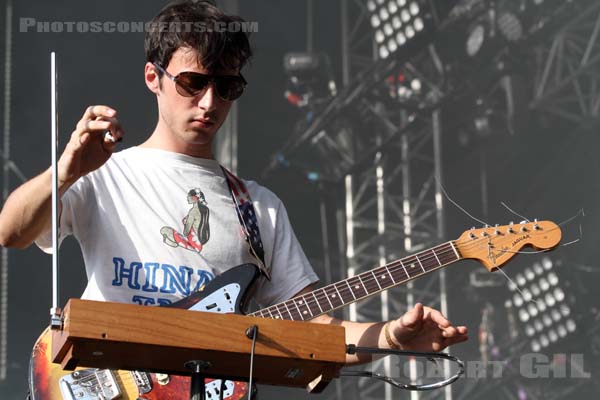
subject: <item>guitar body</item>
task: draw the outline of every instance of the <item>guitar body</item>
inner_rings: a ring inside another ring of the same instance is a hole
[[[40,336],[34,346],[30,362],[29,377],[31,400],[108,400],[113,399],[134,400],[138,399],[155,400],[188,400],[190,396],[190,377],[121,370],[104,370],[84,368],[78,368],[74,371],[66,371],[58,364],[54,364],[51,359],[52,339],[51,331],[47,328]],[[224,313],[240,313],[245,309],[252,290],[252,286],[259,274],[257,266],[251,264],[244,264],[231,269],[209,282],[201,292],[197,292],[170,306],[192,310]],[[218,400],[222,391],[224,400],[239,400],[245,398],[248,388],[246,382],[238,382],[206,379],[206,398]]]

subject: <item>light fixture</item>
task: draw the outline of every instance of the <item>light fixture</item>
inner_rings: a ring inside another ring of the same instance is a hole
[[[508,310],[515,310],[517,319],[521,325],[522,331],[529,342],[530,349],[535,352],[540,352],[577,330],[577,324],[572,312],[573,308],[572,299],[567,296],[565,288],[556,271],[556,264],[550,257],[544,257],[540,262],[536,262],[530,267],[526,268],[515,276],[515,284],[510,283],[509,288],[512,293],[505,303]]]
[[[329,57],[324,53],[289,53],[284,56],[284,68],[288,78],[287,86],[284,94],[289,103],[299,107],[311,106],[323,100],[326,100],[336,95],[336,85],[334,80]]]
[[[367,0],[367,8],[370,13],[370,19],[371,25],[375,32],[375,39],[378,53],[380,58],[386,58],[396,52],[410,41],[418,37],[421,33],[426,31],[432,20],[432,14],[427,0]]]

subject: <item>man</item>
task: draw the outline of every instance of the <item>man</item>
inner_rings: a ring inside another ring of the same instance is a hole
[[[166,305],[185,297],[200,288],[215,276],[238,264],[258,262],[249,252],[223,171],[213,157],[212,143],[234,100],[242,94],[245,84],[241,70],[252,54],[246,33],[194,28],[224,26],[241,19],[225,15],[210,3],[189,0],[167,5],[152,22],[154,27],[177,23],[180,29],[155,29],[147,31],[145,43],[147,61],[144,72],[147,88],[157,96],[158,122],[150,137],[140,145],[115,153],[116,145],[124,136],[114,109],[103,105],[89,106],[78,123],[58,163],[58,176],[61,207],[60,238],[72,233],[80,243],[89,282],[82,297],[87,299],[125,302],[146,305]],[[312,290],[317,278],[300,247],[290,226],[284,206],[274,194],[252,181],[245,181],[256,211],[270,280],[260,277],[255,298],[260,305],[271,305]],[[400,318],[387,322],[365,323],[338,321],[327,315],[316,317],[313,322],[344,325],[348,342],[362,346],[429,351],[437,351],[467,339],[467,328],[453,326],[440,312],[418,304]],[[7,200],[0,214],[0,245],[25,248],[35,241],[43,250],[50,251],[51,173],[50,169],[17,188]],[[348,363],[364,361],[355,356],[348,356]]]

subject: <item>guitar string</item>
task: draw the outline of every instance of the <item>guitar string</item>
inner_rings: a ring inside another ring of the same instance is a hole
[[[415,261],[416,260],[426,263],[434,259],[436,255],[443,258],[444,255],[454,253],[454,249],[449,245],[452,243],[457,243],[459,249],[468,249],[485,244],[489,249],[490,238],[483,238],[475,239],[467,244],[460,244],[458,240],[445,243],[417,254],[408,256],[402,259],[360,274],[337,283],[328,285],[311,293],[320,297],[320,302],[329,297],[326,292],[327,289],[336,289],[340,291],[340,295],[351,293],[352,297],[355,298],[354,293],[345,285],[342,287],[335,286],[346,282],[357,277],[362,284],[367,294],[379,291],[379,287],[375,288],[373,284],[375,281],[371,275],[377,270],[391,269],[390,274],[404,270],[404,268],[398,268],[403,266],[403,262]],[[276,304],[250,315],[263,316],[261,313],[266,312],[278,314],[281,318],[285,319],[282,311],[279,310],[279,306],[284,306],[293,300],[288,301]],[[313,316],[322,314],[321,310],[313,312],[313,307],[319,303],[311,298],[307,300],[304,295],[300,297],[307,303],[307,307],[310,307],[310,311]],[[429,269],[431,265],[427,265],[428,271],[412,276],[404,274],[406,277],[401,279],[399,283],[405,282],[409,279],[418,277],[439,267],[439,262],[434,269]],[[435,254],[432,256],[419,256],[419,254],[430,253]],[[434,253],[433,250],[438,248],[445,249]],[[524,254],[531,254],[536,252],[518,252]],[[293,319],[295,312],[288,312]],[[342,300],[341,306],[349,302]],[[366,288],[366,284],[369,284],[370,290]],[[500,250],[504,252],[511,252],[506,250]],[[558,228],[552,228],[549,232]],[[300,313],[300,319],[304,319]]]
[[[133,382],[137,387],[137,382],[132,375],[133,371],[126,371],[128,372],[124,377],[120,374],[114,375],[115,380],[120,381],[126,384]],[[82,378],[78,378],[75,382],[83,382],[87,383],[91,382],[95,380],[99,383],[100,382],[95,374],[90,375]],[[106,369],[96,369],[94,368],[90,370],[97,371],[109,370],[112,374],[112,370]]]
[[[117,371],[124,371],[128,372],[123,377],[122,374],[113,375],[115,381],[119,381],[126,385],[132,383],[137,386],[137,381],[131,374],[135,371],[121,370]],[[74,380],[75,383],[96,383],[99,387],[101,381],[95,373],[88,376]],[[96,372],[107,370],[112,373],[114,371],[107,369],[91,369]]]
[[[386,266],[380,267],[370,271],[358,275],[354,277],[351,277],[342,282],[346,283],[349,287],[349,282],[347,281],[357,278],[361,275],[367,279],[359,279],[366,292],[365,294],[368,295],[373,293],[379,291],[379,287],[375,287],[373,284],[374,280],[371,273],[377,271],[382,273],[385,267],[391,268],[390,274],[394,275],[395,272],[402,271],[405,269],[395,268],[395,266],[402,265],[401,261],[405,261],[407,262],[412,261],[414,265],[414,260],[419,255],[417,254],[398,261],[397,263],[391,263]],[[341,282],[315,291],[310,293],[314,296],[315,294],[320,298],[319,302],[323,303],[323,299],[328,298],[327,291],[328,288],[333,287],[339,290],[345,294],[351,293],[352,296],[355,300],[354,292],[345,286],[341,288],[337,287]],[[400,277],[400,282],[397,282],[397,284],[405,282],[410,279],[416,278],[427,272],[429,272],[436,268],[440,267],[440,263],[434,264],[435,268],[431,269],[431,265],[427,264],[427,261],[432,260],[435,256],[433,257],[427,257],[422,259],[427,265],[428,271],[423,272],[416,275],[411,275],[404,272],[402,277]],[[308,301],[303,295],[302,298],[306,302],[310,312],[312,316],[323,314],[315,309],[314,314],[312,311],[314,307],[317,302],[311,298]],[[285,319],[283,314],[279,308],[283,304],[287,302],[283,302],[270,307],[266,310],[272,313],[270,309],[274,307],[276,315],[278,313],[280,317]],[[435,252],[443,258],[442,254],[446,254],[455,252],[452,250],[448,250],[443,252]],[[449,243],[444,244],[436,246],[434,249],[441,248],[448,248]],[[293,319],[295,313],[289,312],[288,311],[288,315]],[[342,303],[340,306],[348,302],[344,300],[344,296],[340,293],[342,296]],[[302,320],[304,318],[301,313],[299,316]],[[358,300],[363,298],[367,296],[359,296],[360,298],[356,300]],[[458,260],[453,256],[453,261]],[[370,290],[366,288],[368,283]],[[433,255],[433,249],[432,248],[431,251]],[[427,250],[424,252],[428,252],[431,250]],[[420,256],[417,260],[421,260]],[[487,239],[486,242],[487,245]]]
[[[360,274],[361,276],[366,278],[366,282],[370,284],[371,291],[370,289],[369,292],[377,291],[379,288],[372,285],[373,281],[373,276],[367,276],[376,271],[382,273],[385,267],[392,268],[393,272],[398,272],[398,268],[393,267],[397,265],[402,261],[410,262],[414,260],[419,255],[413,255],[415,256],[410,256],[397,262],[388,264],[388,265],[376,268],[377,269]],[[435,256],[421,257],[423,256],[417,258],[427,265],[428,272],[432,270],[431,265],[434,269],[440,266],[440,264],[436,262],[435,264],[428,264],[428,261],[432,260],[437,255],[442,258],[449,253],[453,253],[455,251],[450,247],[448,247],[449,242],[445,244],[435,247],[434,250],[439,248],[446,249],[443,251],[436,251],[435,255],[432,250],[428,250],[425,252],[430,252]],[[402,281],[409,278],[417,277],[417,275],[413,276],[404,274],[404,278],[401,278],[401,282]],[[477,242],[485,241],[488,245],[488,239],[482,239]],[[324,287],[322,291],[326,291],[328,287]],[[347,292],[347,289],[341,289],[345,292]],[[361,281],[365,282],[365,279],[361,279]],[[464,248],[467,246],[458,246]],[[420,276],[422,273],[417,274]],[[457,261],[455,259],[451,261]],[[480,245],[480,243],[476,245]]]
[[[440,188],[444,195],[448,200],[449,201],[461,211],[472,219],[482,224],[483,225],[491,226],[491,224],[489,224],[484,221],[473,216],[449,196],[449,195],[442,184],[435,178],[434,178],[439,185]]]
[[[402,261],[407,262],[408,263],[412,258],[413,264],[419,253],[418,254],[409,256],[395,262],[374,269],[349,278],[334,284],[327,285],[327,286],[310,293],[315,294],[322,300],[328,296],[315,292],[323,291],[330,289],[337,289],[342,298],[343,304],[348,302],[343,300],[343,294],[353,293],[348,286],[349,284],[348,280],[358,279],[362,284],[364,286],[367,293],[372,293],[376,288],[372,285],[375,281],[371,275],[367,279],[367,275],[370,275],[376,271],[383,273],[386,268],[390,271],[390,275],[394,275],[395,272],[400,272],[404,270]],[[284,303],[295,301],[295,299],[291,299],[291,300],[273,305],[264,309],[266,311],[272,311],[274,308],[277,314],[282,314],[278,307],[286,304]],[[300,299],[313,306],[318,303],[312,299],[307,300],[302,295]],[[421,257],[418,258],[421,262],[427,264],[428,260],[432,260],[436,257]],[[447,250],[449,251],[435,253],[440,257],[443,258],[443,254],[453,254],[454,250]],[[427,251],[431,251],[436,248],[449,247],[449,243],[445,243]],[[411,278],[411,275],[404,273],[405,277],[400,279],[404,281]],[[369,285],[371,290],[367,289],[365,285]],[[420,276],[422,272],[417,275],[412,276],[414,277]],[[311,307],[311,314],[314,314]],[[291,317],[292,312],[288,312]],[[338,285],[343,285],[343,287],[339,287]],[[264,311],[260,310],[256,313]],[[429,270],[429,265],[426,266]],[[320,309],[318,314],[321,314]],[[455,257],[453,261],[457,260]],[[347,283],[347,285],[342,284]]]
[[[532,298],[528,300],[525,300],[527,297],[523,291],[516,282],[514,282],[500,267],[499,270],[505,277],[513,286],[518,292],[526,303],[533,303],[537,306],[539,306],[539,302],[535,299]],[[580,216],[585,218],[585,213],[582,207],[576,214],[569,218],[558,223],[557,226],[562,226],[567,224],[574,220]],[[519,251],[511,251],[505,250],[505,252],[516,254],[537,254],[546,252],[552,249],[543,249],[545,250],[531,251],[525,251],[527,252]],[[579,229],[580,237],[567,243],[560,245],[563,246],[568,246],[578,242],[582,237],[582,231],[581,224],[579,224]],[[568,311],[568,306],[563,304],[559,308],[563,311]]]
[[[530,219],[521,215],[516,212],[511,208],[504,202],[501,202],[500,204],[510,211],[513,214],[519,217],[528,222],[531,222]]]

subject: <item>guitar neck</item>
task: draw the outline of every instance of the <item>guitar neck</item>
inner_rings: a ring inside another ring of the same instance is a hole
[[[398,285],[403,284],[413,279],[462,259],[454,242],[450,241],[435,247],[348,278],[286,301],[255,312],[249,315],[257,317],[291,320],[308,320],[368,297]]]

